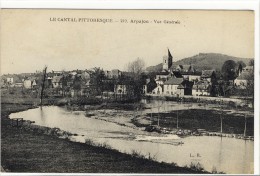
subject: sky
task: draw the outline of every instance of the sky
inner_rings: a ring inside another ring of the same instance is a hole
[[[163,56],[167,54],[167,47],[171,51],[174,61],[201,53],[220,53],[237,57],[254,58],[254,15],[253,11],[221,11],[177,10],[53,10],[19,9],[3,9],[1,13],[1,74],[14,73],[30,73],[43,69],[46,65],[49,71],[54,70],[58,71],[63,70],[86,69],[96,67],[100,67],[106,70],[116,69],[125,70],[127,63],[131,62],[138,58],[142,58],[147,66],[157,65],[162,62]],[[108,23],[79,21],[83,18],[100,19],[108,19],[113,21]],[[142,24],[131,23],[131,20],[146,20],[150,23]],[[73,22],[57,21],[64,18],[73,18],[77,20]],[[165,20],[178,22],[176,24],[163,23]],[[125,18],[128,23],[121,23]],[[154,20],[161,21],[158,25]]]

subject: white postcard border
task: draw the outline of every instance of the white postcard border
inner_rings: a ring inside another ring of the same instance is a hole
[[[260,174],[259,165],[260,165],[259,160],[260,156],[259,149],[259,135],[260,137],[259,128],[260,124],[259,117],[260,113],[259,109],[260,107],[259,100],[260,96],[259,92],[260,88],[259,81],[260,68],[259,53],[259,0],[89,0],[87,1],[81,0],[20,0],[1,0],[0,3],[1,8],[24,8],[47,9],[45,8],[54,9],[189,9],[228,10],[253,10],[255,13],[255,109],[254,116],[255,114],[254,125],[254,132],[255,130],[254,139],[254,174]],[[0,173],[6,175],[35,175],[35,174],[30,174]],[[38,175],[55,175],[51,174],[37,174]],[[61,174],[54,174],[57,175],[68,175],[70,174]],[[72,174],[75,175],[87,175],[85,174]],[[141,174],[130,174],[133,175],[143,175]],[[90,174],[93,175],[101,175],[99,174]],[[115,175],[123,175],[121,174],[112,174]]]

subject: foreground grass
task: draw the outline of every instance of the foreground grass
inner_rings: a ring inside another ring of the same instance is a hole
[[[112,150],[80,143],[76,143],[61,139],[41,134],[33,134],[30,132],[18,128],[6,127],[2,132],[2,160],[1,162],[4,169],[14,172],[76,172],[97,173],[95,172],[104,173],[134,173],[190,173],[194,172],[187,168],[183,168],[164,163],[159,163],[149,160],[135,157]]]
[[[198,171],[187,168],[178,167],[173,164],[161,163],[151,160],[138,157],[139,156],[125,154],[100,146],[93,146],[89,144],[85,144],[77,143],[62,139],[52,136],[39,133],[22,128],[12,127],[9,125],[10,121],[7,117],[9,113],[28,109],[34,106],[29,104],[24,105],[20,103],[19,105],[9,103],[7,104],[2,103],[1,120],[1,166],[8,172],[48,172],[87,173],[203,173],[202,171]]]

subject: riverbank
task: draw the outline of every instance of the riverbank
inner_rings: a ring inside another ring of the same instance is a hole
[[[243,113],[232,113],[228,111],[208,110],[200,109],[191,109],[187,110],[183,110],[160,113],[153,113],[148,115],[155,117],[152,120],[152,124],[158,124],[158,117],[160,120],[160,126],[166,128],[176,128],[177,124],[177,115],[178,117],[178,126],[179,128],[192,130],[197,129],[204,129],[210,132],[221,132],[221,117],[222,119],[222,132],[229,134],[243,134],[245,127],[245,118]],[[247,115],[246,134],[248,136],[254,136],[254,117]]]
[[[87,108],[83,111],[86,111],[86,117],[93,118],[115,123],[119,125],[133,128],[143,130],[150,125],[155,125],[159,124],[161,128],[166,128],[170,131],[177,131],[177,115],[178,117],[178,129],[187,130],[193,131],[198,129],[202,129],[208,132],[221,132],[221,117],[222,119],[222,130],[223,134],[228,134],[236,136],[243,136],[245,128],[245,114],[247,114],[246,119],[246,136],[254,136],[254,116],[253,112],[237,110],[232,110],[226,109],[222,110],[218,107],[210,106],[200,108],[200,106],[188,107],[178,105],[164,104],[169,107],[165,109],[161,108],[159,114],[157,108],[140,110],[138,111],[127,111],[123,109],[118,110],[111,107],[111,108],[105,109],[97,107],[93,108]],[[176,110],[175,106],[178,106],[178,110]]]
[[[8,172],[62,172],[73,173],[71,172],[80,173],[206,173],[200,168],[193,167],[193,169],[187,168],[179,167],[174,164],[161,163],[153,161],[152,159],[147,159],[133,152],[133,155],[124,154],[112,149],[102,146],[94,146],[87,144],[72,142],[68,140],[59,138],[50,134],[45,134],[39,130],[32,130],[24,128],[10,127],[10,119],[7,118],[10,113],[21,111],[36,107],[32,104],[11,104],[10,102],[6,104],[2,102],[1,105],[1,154],[1,164],[4,170]]]

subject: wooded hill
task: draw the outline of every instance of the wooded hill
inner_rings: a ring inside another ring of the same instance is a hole
[[[197,71],[213,69],[220,71],[225,61],[229,60],[233,60],[236,62],[241,61],[248,65],[249,61],[253,58],[240,58],[226,55],[222,54],[214,53],[199,53],[199,54],[194,56],[182,59],[172,63],[174,64],[172,65],[187,65],[191,64],[195,66],[195,68]],[[162,63],[159,64],[155,66],[151,66],[146,68],[146,71],[151,72],[158,72],[162,70]]]

